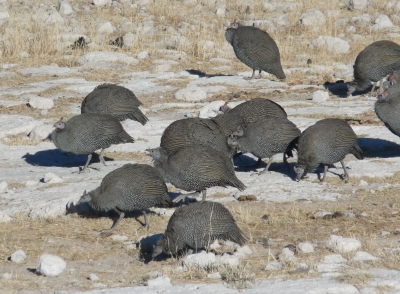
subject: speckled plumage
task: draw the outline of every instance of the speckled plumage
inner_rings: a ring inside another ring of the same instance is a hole
[[[162,252],[169,254],[175,254],[179,251],[187,248],[196,249],[207,248],[213,241],[218,239],[225,240],[229,240],[241,245],[245,243],[247,238],[239,228],[229,210],[220,203],[204,201],[194,203],[177,209],[171,217],[163,237],[158,242],[153,257]]]
[[[357,144],[357,136],[347,122],[341,119],[323,119],[306,129],[299,138],[298,145],[298,161],[295,168],[297,175],[297,180],[300,180],[304,173],[311,172],[317,168],[319,164],[325,165],[324,180],[327,168],[327,166],[340,161],[342,164],[347,180],[348,180],[348,175],[344,165],[343,160],[347,154],[353,154],[356,158],[360,159],[364,158],[363,152]],[[303,172],[299,173],[298,171],[303,170]]]
[[[102,181],[100,186],[94,190],[88,193],[90,197],[89,205],[96,210],[107,211],[114,210],[119,213],[139,210],[143,211],[151,207],[159,205],[164,206],[173,206],[173,203],[169,197],[167,187],[162,176],[154,167],[144,164],[125,164],[125,165],[107,174]],[[116,225],[112,227],[115,229]]]
[[[81,106],[81,113],[93,113],[110,114],[116,117],[120,122],[128,118],[140,122],[143,126],[149,120],[141,111],[138,107],[142,104],[131,90],[115,84],[110,84],[106,83],[98,86],[90,93],[84,99]]]
[[[389,87],[389,93],[385,92],[379,96],[377,101],[375,103],[375,112],[378,117],[393,134],[400,136],[400,95],[399,86],[395,87]],[[392,89],[396,90],[391,92]]]
[[[243,26],[237,23],[232,23],[237,25],[235,26],[231,25],[225,32],[225,39],[231,44],[238,59],[249,67],[253,69],[253,78],[254,76],[254,71],[259,70],[261,75],[261,70],[265,71],[274,75],[280,79],[285,79],[286,77],[281,66],[280,53],[277,45],[273,39],[269,35],[269,34],[253,26]]]

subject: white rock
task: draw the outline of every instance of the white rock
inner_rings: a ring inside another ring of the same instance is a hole
[[[64,20],[60,14],[56,11],[54,11],[48,15],[47,14],[47,18],[44,21],[45,24],[50,25],[62,25],[64,24]]]
[[[238,246],[236,250],[236,253],[243,254],[243,255],[247,255],[252,254],[252,250],[248,247],[250,246],[245,245],[243,246]]]
[[[110,23],[112,22],[106,22],[100,26],[99,27],[97,30],[97,33],[102,34],[111,34],[115,31],[115,27]]]
[[[54,103],[52,99],[48,98],[36,97],[32,97],[31,99],[30,97],[29,103],[30,107],[34,108],[35,109],[49,109],[53,107],[54,105]]]
[[[266,265],[265,270],[278,270],[282,269],[282,264],[278,262],[274,261],[275,262],[270,262]]]
[[[207,278],[214,279],[221,279],[221,274],[219,272],[215,272],[215,273],[208,274],[207,277]]]
[[[52,132],[54,129],[55,128],[51,125],[47,125],[47,124],[45,125],[37,126],[32,129],[29,133],[28,136],[33,140],[43,140],[49,137],[49,136]]]
[[[1,21],[8,19],[10,16],[8,12],[6,11],[1,11],[0,14],[0,20],[3,20]]]
[[[300,263],[296,265],[296,268],[299,269],[305,270],[309,269],[309,266],[305,263]]]
[[[88,279],[92,281],[96,281],[100,280],[98,276],[95,274],[91,273],[91,275],[90,273]]]
[[[148,280],[148,282],[147,282],[149,287],[157,287],[159,288],[171,286],[170,279],[169,277],[165,276],[159,276],[161,277],[156,277],[158,278]]]
[[[216,257],[214,253],[202,251],[201,253],[187,255],[183,260],[183,265],[187,268],[189,269],[194,267],[196,268],[198,267],[203,268],[207,267],[216,263]]]
[[[389,29],[393,27],[394,27],[394,25],[393,23],[387,15],[383,14],[380,14],[375,21],[375,25],[372,26],[371,29],[372,32],[381,31]]]
[[[73,13],[73,9],[72,8],[67,2],[63,1],[59,1],[59,3],[58,10],[61,15],[68,15]]]
[[[51,277],[57,276],[62,273],[65,269],[66,267],[66,263],[61,257],[49,254],[44,254],[40,257],[36,271],[39,275],[40,274]]]
[[[10,273],[4,273],[0,276],[0,280],[8,280],[12,278],[12,274]]]
[[[38,184],[40,182],[36,181],[28,180],[30,181],[26,181],[25,184],[26,187],[34,186]]]
[[[353,17],[351,20],[354,24],[363,27],[368,26],[372,21],[372,19],[370,15],[368,14],[362,14],[364,15]]]
[[[123,41],[124,45],[122,46],[129,48],[133,47],[137,44],[138,40],[139,40],[138,35],[134,34],[130,32],[127,32],[123,37]],[[138,58],[140,59],[139,56]]]
[[[90,52],[85,55],[76,61],[80,64],[83,65],[94,65],[97,63],[104,62],[108,63],[113,62],[121,62],[126,64],[137,63],[138,63],[138,60],[125,54],[120,53],[116,52],[112,52],[94,51],[95,52]]]
[[[326,22],[326,18],[324,14],[319,10],[312,10],[308,12],[303,14],[302,14],[299,21],[302,25],[315,28],[320,28],[321,26],[325,26]]]
[[[7,191],[8,187],[8,183],[6,181],[2,181],[1,183],[0,181],[0,193],[5,193],[3,192]]]
[[[53,173],[46,173],[43,180],[45,183],[49,183],[51,184],[64,182],[64,180],[57,175]]]
[[[23,58],[29,58],[30,56],[30,54],[29,53],[25,51],[21,51],[18,55],[18,57]]]
[[[363,187],[364,187],[368,186],[368,182],[365,181],[365,180],[361,180],[358,182],[358,186]]]
[[[219,17],[225,17],[226,11],[226,10],[225,6],[221,6],[217,8],[216,12],[216,16]]]
[[[349,0],[348,6],[350,9],[359,10],[363,10],[367,8],[368,4],[368,0]]]
[[[26,255],[24,251],[22,250],[18,250],[11,254],[11,258],[10,256],[11,261],[18,263],[22,262],[26,259]]]
[[[112,238],[114,241],[122,241],[120,242],[127,241],[129,238],[127,236],[119,235],[113,235]]]
[[[111,3],[113,1],[111,0],[93,0],[93,2],[92,3],[97,6],[104,6]]]
[[[283,262],[292,262],[297,259],[296,258],[294,255],[294,252],[293,252],[288,248],[283,248],[282,252],[278,255],[280,261]]]
[[[327,263],[319,263],[316,268],[318,272],[326,272],[324,273],[333,272],[339,272],[343,270],[348,268],[348,266],[343,264],[337,264],[331,263],[333,264]]]
[[[329,239],[326,244],[328,248],[332,249],[334,252],[338,252],[343,253],[354,251],[360,248],[362,243],[358,240],[354,238],[344,238],[340,236],[335,235],[331,235]]]
[[[216,47],[216,46],[215,42],[208,40],[200,40],[198,44],[200,48],[201,48],[205,51],[214,51]]]
[[[314,247],[311,243],[307,242],[302,242],[297,245],[298,250],[304,253],[310,253],[314,252]]]
[[[332,213],[325,211],[318,211],[314,213],[314,217],[317,218],[322,218],[326,216],[327,215],[331,215]]]
[[[137,57],[140,61],[141,60],[149,58],[149,54],[148,51],[143,51],[139,53],[138,53]]]
[[[380,259],[368,253],[363,251],[360,251],[356,253],[352,260],[355,261],[361,261],[363,262],[368,261],[372,261]]]
[[[218,258],[218,263],[222,265],[227,265],[233,267],[235,267],[239,265],[239,258],[235,256],[224,253],[226,254],[224,254]]]
[[[329,92],[321,90],[318,90],[313,93],[312,100],[316,102],[324,102],[328,100],[329,98]]]
[[[319,36],[318,38],[311,42],[310,47],[310,48],[315,49],[323,49],[323,48],[336,54],[341,54],[349,52],[350,46],[348,42],[337,37],[327,36]]]
[[[187,48],[191,48],[192,47],[192,43],[186,37],[180,36],[170,36],[165,39],[163,43],[163,47],[170,49],[183,50]]]
[[[338,254],[330,254],[325,256],[322,261],[324,263],[331,263],[329,264],[338,263],[342,263],[347,262],[347,259],[343,258],[342,255]]]
[[[214,117],[221,113],[220,108],[225,102],[222,100],[216,100],[218,101],[213,101],[207,104],[200,110],[199,115],[200,118],[209,118]]]
[[[199,87],[193,85],[183,89],[178,90],[175,94],[175,98],[178,100],[188,101],[192,102],[196,102],[203,101],[207,99],[207,94],[204,90]]]
[[[215,240],[212,244],[210,244],[209,248],[210,250],[214,250],[215,252],[215,250],[220,248],[221,246],[218,241],[219,240]]]

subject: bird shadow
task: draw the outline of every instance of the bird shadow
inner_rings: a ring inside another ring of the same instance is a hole
[[[235,171],[244,172],[248,172],[252,171],[256,173],[260,168],[262,172],[266,168],[267,164],[263,160],[259,165],[256,158],[243,154],[234,159]],[[289,171],[284,162],[273,162],[269,168],[269,172],[276,172],[281,173],[291,178],[295,179],[294,167],[295,163],[289,163]]]
[[[22,157],[29,164],[36,166],[41,166],[64,167],[78,167],[84,165],[86,162],[88,157],[79,155],[79,156],[67,154],[58,149],[52,149],[46,150],[39,151],[33,154],[27,153]],[[93,152],[92,157],[90,164],[100,162],[99,154]],[[105,161],[112,161],[115,159],[108,157],[104,156]]]
[[[323,85],[324,88],[328,90],[331,94],[341,98],[347,98],[348,84],[350,83],[346,83],[342,80],[340,80],[333,83],[329,82],[325,82]],[[362,91],[357,91],[352,93],[353,96],[357,95],[361,95],[369,93],[372,87],[372,85],[366,89]]]
[[[385,158],[400,157],[400,146],[394,142],[382,139],[376,138],[358,138],[357,141],[358,144],[363,151],[365,157],[372,158]]]
[[[189,69],[185,71],[192,75],[196,75],[202,78],[218,77],[222,77],[233,76],[232,74],[208,74],[202,71],[193,69]]]

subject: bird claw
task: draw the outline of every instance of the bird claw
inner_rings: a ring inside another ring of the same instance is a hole
[[[103,230],[99,232],[99,236],[104,237],[102,238],[108,237],[112,235],[112,231],[108,230]]]

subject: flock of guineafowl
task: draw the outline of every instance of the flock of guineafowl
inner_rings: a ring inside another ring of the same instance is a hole
[[[110,229],[101,231],[102,236],[110,234],[124,217],[125,213],[135,210],[143,211],[145,227],[149,228],[149,222],[145,210],[158,205],[171,207],[189,194],[184,194],[171,201],[166,185],[166,181],[180,189],[202,195],[202,201],[177,208],[170,219],[165,233],[154,248],[153,257],[161,253],[174,254],[186,248],[196,249],[206,247],[216,239],[230,240],[241,245],[245,243],[246,237],[238,227],[229,211],[220,203],[206,201],[206,189],[213,186],[235,187],[241,191],[247,187],[235,176],[233,158],[243,153],[251,153],[259,159],[269,158],[268,165],[262,173],[267,171],[275,154],[283,153],[283,161],[291,172],[287,160],[296,150],[298,159],[294,169],[297,181],[317,168],[321,163],[324,167],[323,182],[329,165],[340,161],[343,167],[345,181],[350,180],[343,160],[348,153],[359,159],[365,158],[357,142],[357,136],[344,119],[322,119],[302,132],[287,117],[285,110],[278,104],[268,99],[255,98],[230,109],[226,103],[219,108],[223,113],[209,119],[187,118],[175,121],[166,128],[161,139],[160,147],[146,150],[153,159],[154,167],[144,164],[127,164],[107,174],[98,188],[83,195],[77,204],[88,203],[93,209],[107,211],[113,210],[120,215]],[[132,91],[116,84],[101,84],[83,100],[80,114],[65,121],[61,120],[56,123],[52,138],[56,146],[63,151],[75,155],[88,155],[88,159],[81,172],[87,171],[93,152],[101,149],[100,160],[104,165],[103,150],[113,144],[134,142],[133,138],[124,130],[120,122],[126,119],[136,120],[144,125],[148,120],[138,107],[141,103]],[[381,81],[379,94],[375,106],[376,114],[394,134],[400,135],[399,104],[396,94],[400,92],[400,86],[396,85],[397,72],[400,68],[400,46],[390,41],[377,41],[366,47],[357,57],[354,67],[354,81],[348,85],[348,96],[355,91],[365,91],[371,83]],[[279,49],[273,39],[265,32],[253,26],[243,26],[234,21],[225,32],[226,40],[231,44],[238,59],[253,69],[253,79],[256,70],[270,73],[281,79],[286,79],[280,61]]]

